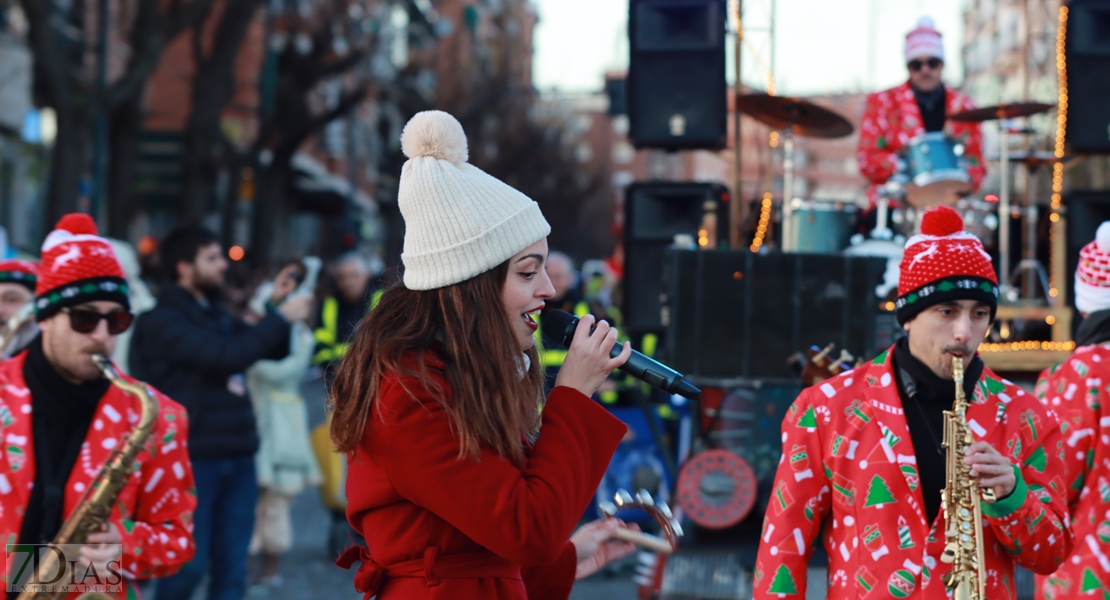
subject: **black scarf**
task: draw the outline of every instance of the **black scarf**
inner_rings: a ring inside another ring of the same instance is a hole
[[[1089,314],[1081,323],[1075,335],[1075,341],[1077,346],[1082,346],[1101,343],[1110,341],[1110,310],[1103,310]]]
[[[20,533],[19,543],[44,543],[53,540],[64,521],[64,495],[66,483],[79,455],[81,446],[101,400],[110,385],[106,378],[74,385],[63,378],[45,356],[41,334],[30,344],[23,370],[25,381],[31,394],[32,410],[32,431],[36,469],[34,483]]]
[[[944,410],[950,410],[955,398],[954,381],[943,379],[912,355],[908,347],[908,338],[904,337],[896,343],[893,361],[894,370],[898,377],[898,389],[914,447],[925,511],[929,523],[933,522],[940,510],[941,492],[946,484],[946,455],[942,446],[944,427]],[[966,365],[964,383],[965,395],[970,398],[984,368],[982,360],[977,356]]]
[[[922,117],[922,122],[926,132],[943,131],[946,114],[946,92],[943,85],[938,85],[935,89],[929,92],[921,92],[914,88],[914,95]]]

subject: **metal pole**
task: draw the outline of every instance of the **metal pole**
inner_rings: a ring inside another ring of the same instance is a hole
[[[734,249],[744,246],[742,238],[743,226],[748,216],[747,202],[742,193],[742,156],[741,113],[738,107],[738,99],[742,92],[741,73],[741,49],[743,36],[741,19],[742,9],[742,0],[733,0],[735,4],[735,12],[733,16],[734,40],[734,69],[735,81],[733,93],[733,137],[734,141],[733,184],[730,212],[730,235],[729,246]]]
[[[782,235],[780,247],[782,251],[789,252],[794,251],[796,246],[791,225],[794,175],[794,143],[792,125],[783,131],[784,165],[783,193],[781,213],[782,221],[781,227]]]
[[[106,171],[108,146],[107,107],[105,95],[106,87],[108,29],[109,13],[109,0],[99,0],[98,7],[97,70],[96,74],[97,88],[100,99],[95,125],[95,146],[92,169],[93,184],[90,196],[89,213],[94,220],[100,221],[99,216],[106,199]]]
[[[1000,288],[1004,301],[1011,286],[1009,284],[1010,274],[1010,219],[1011,215],[1010,200],[1009,165],[1008,131],[1009,127],[1008,119],[999,119],[1000,171],[999,232],[999,245],[1000,267],[999,278],[1001,283]]]

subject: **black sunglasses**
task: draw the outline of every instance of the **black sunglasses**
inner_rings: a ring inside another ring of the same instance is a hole
[[[943,61],[937,58],[930,58],[925,61],[918,59],[911,60],[907,65],[913,71],[920,71],[924,65],[928,65],[930,69],[934,70],[940,67],[943,63]]]
[[[101,319],[107,322],[108,332],[112,335],[118,335],[127,330],[134,320],[134,314],[123,311],[103,314],[93,310],[67,307],[61,310],[69,316],[71,329],[77,333],[88,334],[94,332],[98,326]]]

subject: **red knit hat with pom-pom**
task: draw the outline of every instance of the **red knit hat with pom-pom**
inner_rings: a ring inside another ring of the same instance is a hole
[[[0,260],[0,283],[16,283],[24,286],[34,293],[39,272],[39,266],[36,262],[18,259],[8,259],[4,260]]]
[[[927,307],[944,302],[967,299],[980,300],[990,306],[992,320],[997,307],[999,293],[997,279],[990,255],[985,251],[981,242],[976,236],[963,230],[963,221],[957,212],[945,205],[926,212],[922,219],[921,232],[907,242],[900,267],[900,274],[896,304],[897,318],[900,324],[906,323]]]
[[[129,310],[128,288],[122,267],[110,243],[105,239],[98,236],[95,222],[86,214],[73,213],[64,216],[46,238],[42,247],[40,274],[37,284],[35,305],[37,321],[42,321],[55,314],[64,307],[100,300],[119,302],[125,310]]]

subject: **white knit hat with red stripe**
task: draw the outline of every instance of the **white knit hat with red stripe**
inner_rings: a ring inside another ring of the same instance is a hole
[[[1095,240],[1084,246],[1080,253],[1078,266],[1075,275],[1075,303],[1078,310],[1089,314],[1110,308],[1110,221],[1102,223],[1098,228]]]
[[[104,238],[98,236],[95,222],[86,214],[72,213],[62,217],[53,230],[46,238],[42,246],[40,274],[37,282],[35,306],[37,320],[42,321],[59,312],[62,308],[99,300],[117,301],[126,311],[130,308],[127,283],[122,268],[110,243]]]
[[[928,17],[922,17],[918,22],[916,27],[906,35],[905,50],[905,62],[908,63],[915,59],[925,57],[933,57],[944,60],[944,51],[941,33],[936,30],[933,20]]]
[[[990,306],[992,320],[997,307],[999,293],[996,275],[990,255],[985,251],[979,238],[965,231],[963,221],[957,212],[946,206],[940,206],[925,213],[922,219],[921,232],[908,240],[902,258],[896,304],[896,316],[899,324],[905,324],[927,307],[944,302],[967,299],[980,301]]]

